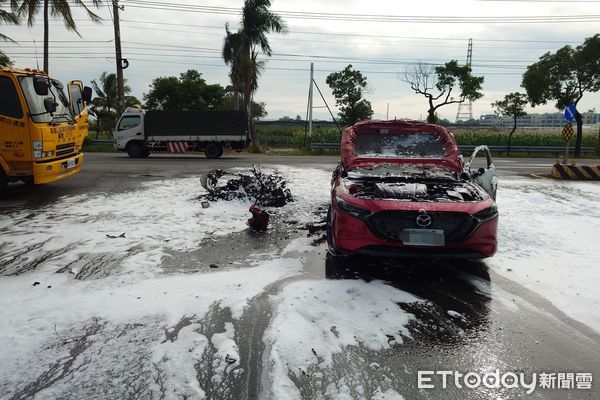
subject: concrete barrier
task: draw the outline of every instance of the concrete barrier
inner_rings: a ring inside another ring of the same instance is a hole
[[[557,163],[552,166],[551,175],[552,177],[557,179],[576,180],[600,180],[600,166],[594,166],[571,164],[563,164]]]

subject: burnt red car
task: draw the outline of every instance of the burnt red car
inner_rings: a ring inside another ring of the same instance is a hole
[[[327,223],[327,234],[330,254],[357,254],[391,256],[485,258],[493,255],[497,248],[498,213],[495,201],[497,185],[496,171],[488,148],[484,146],[476,148],[468,163],[464,163],[453,135],[445,127],[414,121],[381,121],[373,120],[360,122],[344,130],[341,145],[341,160],[333,175],[330,206]],[[482,167],[472,171],[471,166],[478,153],[486,156]]]

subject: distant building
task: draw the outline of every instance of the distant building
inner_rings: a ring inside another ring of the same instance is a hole
[[[557,112],[555,113],[542,113],[544,114],[534,113],[528,114],[517,119],[517,127],[540,128],[558,128],[564,126],[566,121],[563,113]],[[483,114],[478,121],[479,126],[493,128],[506,128],[511,127],[513,123],[513,119],[509,117],[502,117],[495,114]],[[585,125],[591,125],[600,124],[600,113],[592,112],[582,112],[584,126]]]

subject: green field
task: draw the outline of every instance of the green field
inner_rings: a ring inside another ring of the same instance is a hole
[[[297,127],[283,126],[258,126],[259,141],[262,146],[274,149],[301,149],[305,147],[305,131]],[[458,130],[453,132],[460,145],[508,145],[508,131],[474,130]],[[537,132],[518,130],[513,134],[512,146],[566,146],[559,129],[551,131],[541,131]],[[312,138],[307,141],[315,143],[340,143],[341,135],[336,128],[316,128],[313,132]],[[584,133],[582,147],[595,147],[598,143],[598,134]],[[571,146],[575,145],[574,137],[571,141]]]

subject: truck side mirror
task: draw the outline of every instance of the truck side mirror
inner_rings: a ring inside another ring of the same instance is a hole
[[[86,86],[83,88],[82,97],[83,101],[87,103],[90,103],[92,98],[92,88],[90,87]]]
[[[51,114],[55,112],[57,107],[57,105],[52,97],[48,97],[44,99],[44,107],[46,111],[47,112]]]
[[[34,76],[33,83],[36,94],[40,96],[47,96],[49,92],[49,84],[48,79],[42,76]]]

